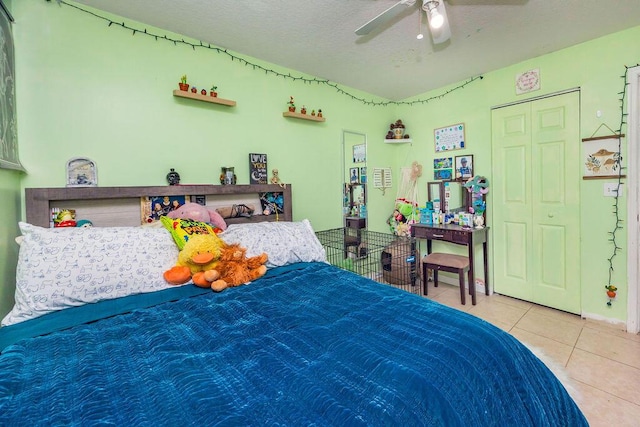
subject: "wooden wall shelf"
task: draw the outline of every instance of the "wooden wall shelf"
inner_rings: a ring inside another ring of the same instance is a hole
[[[212,103],[228,106],[236,106],[236,101],[215,97],[208,95],[203,95],[199,93],[194,93],[187,91],[178,90],[174,90],[173,93],[174,96],[202,101]]]
[[[397,144],[412,143],[412,139],[408,138],[403,138],[399,139],[384,139],[385,143],[390,144]]]
[[[283,116],[286,117],[301,119],[319,122],[324,122],[325,118],[323,117],[313,116],[309,114],[304,114],[286,111],[287,112],[283,112]]]

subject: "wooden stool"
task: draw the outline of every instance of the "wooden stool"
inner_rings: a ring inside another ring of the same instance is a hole
[[[424,294],[427,295],[428,286],[427,271],[429,269],[433,270],[434,286],[438,287],[438,271],[442,271],[454,273],[458,273],[461,299],[461,303],[465,305],[465,290],[464,275],[467,273],[469,285],[469,292],[472,298],[472,304],[476,305],[475,287],[471,285],[471,281],[470,266],[468,257],[453,254],[441,253],[432,253],[423,257],[423,278]]]

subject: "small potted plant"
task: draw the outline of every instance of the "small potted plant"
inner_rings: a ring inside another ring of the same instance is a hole
[[[316,116],[316,112],[315,109],[311,111],[311,116]]]
[[[191,92],[193,93],[197,93],[197,89],[194,85],[194,87],[191,87]]]
[[[319,118],[323,117],[323,114],[321,109],[319,109],[318,112],[317,117],[319,117]]]
[[[288,103],[287,102],[289,112],[295,112],[296,108],[294,101],[294,100],[293,96],[290,96],[290,99]]]
[[[303,106],[301,109],[301,114],[306,114],[307,112],[306,106]]]
[[[217,86],[213,85],[212,86],[210,90],[210,96],[215,97],[217,97]]]
[[[184,74],[181,78],[181,83],[180,81],[179,86],[180,90],[184,91],[188,91],[189,87],[189,84],[187,84],[187,76],[185,75]]]
[[[201,91],[201,95],[206,95],[207,93],[206,89],[202,89]]]

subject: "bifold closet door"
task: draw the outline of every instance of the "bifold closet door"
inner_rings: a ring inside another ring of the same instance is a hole
[[[579,91],[495,109],[492,113],[492,188],[494,290],[498,293],[575,313],[580,313],[580,223],[579,200],[580,170]]]

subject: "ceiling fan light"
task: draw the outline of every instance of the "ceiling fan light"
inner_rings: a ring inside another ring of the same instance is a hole
[[[419,40],[423,39],[424,35],[421,33],[420,33],[415,37]]]
[[[429,21],[430,25],[433,29],[438,29],[442,27],[444,23],[444,17],[440,14],[436,8],[433,8],[430,13],[430,17]]]

